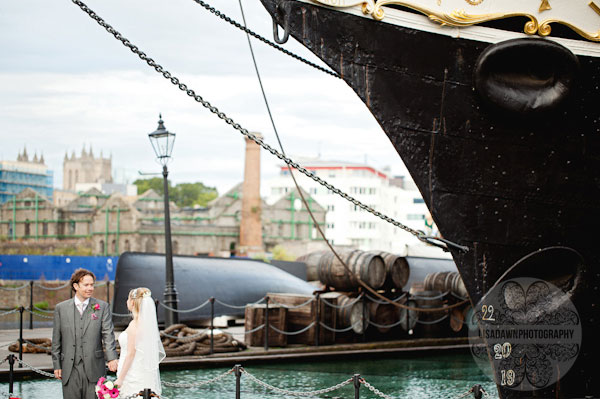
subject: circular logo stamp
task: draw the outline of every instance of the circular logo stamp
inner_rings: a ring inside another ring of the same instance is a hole
[[[567,294],[552,284],[543,280],[523,277],[505,281],[497,285],[484,296],[476,306],[466,322],[469,327],[469,340],[472,354],[482,370],[491,374],[492,379],[499,385],[509,389],[524,391],[531,391],[544,388],[556,382],[567,373],[575,361],[580,349],[581,341],[581,322],[577,311]]]

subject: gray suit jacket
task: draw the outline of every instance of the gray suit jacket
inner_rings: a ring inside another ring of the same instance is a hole
[[[103,341],[106,349],[106,361],[117,359],[115,338],[110,307],[106,302],[90,297],[90,301],[84,312],[83,319],[83,358],[85,371],[90,382],[95,382],[101,377],[105,375],[105,356],[102,345]],[[60,303],[55,307],[54,316],[52,344],[52,359],[54,369],[62,369],[62,381],[63,385],[67,383],[74,365],[75,349],[75,323],[74,316],[75,306],[73,298]],[[99,310],[94,310],[95,304],[99,304]]]

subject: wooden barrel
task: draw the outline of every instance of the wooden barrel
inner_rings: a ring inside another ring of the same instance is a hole
[[[435,322],[440,319],[447,313],[444,311],[437,311],[435,312],[418,312],[418,325],[415,329],[418,336],[427,337],[436,337],[441,335],[447,325],[447,322]],[[441,296],[443,293],[439,291],[427,290],[421,291],[411,292],[417,308],[428,309],[443,307],[443,299]]]
[[[458,272],[443,271],[429,274],[425,277],[424,284],[425,290],[431,290],[444,292],[449,291],[462,298],[466,298],[468,294],[461,277]]]
[[[397,307],[391,304],[384,304],[376,302],[368,302],[369,320],[377,324],[373,326],[375,326],[380,333],[386,333],[390,331],[392,327],[385,327],[393,324],[397,322],[399,318],[399,312],[397,311]]]
[[[307,277],[307,281],[314,281],[319,279],[318,274],[318,266],[322,259],[324,255],[330,252],[329,250],[324,250],[320,251],[316,251],[301,256],[296,259],[297,262],[302,262],[306,264],[307,270],[306,269]]]
[[[383,260],[380,256],[360,250],[339,250],[338,253],[340,257],[350,269],[351,273],[348,272],[333,253],[328,253],[324,255],[318,266],[318,275],[320,281],[329,286],[334,287],[339,290],[353,290],[359,286],[355,276],[357,276],[368,285],[372,288],[377,289],[382,287],[385,281],[385,265]]]
[[[380,251],[369,251],[369,252],[382,257],[384,261],[386,269],[386,281],[384,285],[388,287],[402,288],[408,281],[410,274],[410,269],[408,263],[405,258],[388,252]]]
[[[364,318],[368,317],[362,300],[356,300],[356,298],[352,298],[342,294],[337,301],[337,329],[343,329],[352,326],[352,330],[357,334],[362,334],[366,329],[368,325],[367,320]]]
[[[417,323],[418,315],[417,311],[408,309],[398,308],[398,321],[400,322],[399,326],[401,327],[403,331],[408,332],[414,329]],[[399,301],[399,302],[407,306],[413,308],[417,307],[416,301],[411,300],[406,301],[406,297]]]

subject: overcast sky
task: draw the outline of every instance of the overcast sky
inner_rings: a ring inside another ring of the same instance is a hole
[[[138,170],[149,172],[160,170],[146,135],[157,127],[158,114],[162,112],[166,127],[177,134],[170,177],[174,183],[200,181],[218,188],[221,194],[242,180],[244,147],[242,136],[160,76],[110,35],[69,0],[1,0],[0,5],[0,160],[14,160],[24,145],[30,154],[43,152],[47,164],[54,170],[55,186],[62,187],[62,161],[66,151],[80,153],[83,146],[92,146],[96,156],[102,151],[113,156],[113,175],[119,180],[134,181]],[[211,14],[191,0],[85,0],[86,4],[126,37],[202,96],[249,130],[261,132],[269,144],[277,145],[258,85],[245,34]],[[287,153],[293,156],[320,156],[325,159],[368,163],[379,168],[389,165],[394,174],[405,174],[405,168],[390,142],[362,102],[344,82],[313,69],[253,39],[253,44],[275,121]],[[250,28],[272,40],[271,19],[258,0],[242,0]],[[210,0],[211,5],[241,22],[238,0]],[[275,175],[281,162],[262,151],[262,178]],[[316,57],[290,38],[286,48],[323,65]]]

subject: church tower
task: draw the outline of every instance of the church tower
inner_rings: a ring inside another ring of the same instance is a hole
[[[74,150],[70,156],[66,152],[63,162],[63,190],[75,191],[77,183],[112,183],[112,156],[108,158],[104,158],[101,153],[100,157],[94,157],[93,151],[91,147],[88,152],[83,146],[80,157],[76,157]]]

